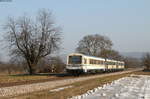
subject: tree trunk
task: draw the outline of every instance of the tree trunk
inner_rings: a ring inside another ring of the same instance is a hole
[[[32,75],[36,73],[36,65],[38,64],[35,63],[27,62],[28,64],[29,69],[28,67],[29,76],[30,75]]]

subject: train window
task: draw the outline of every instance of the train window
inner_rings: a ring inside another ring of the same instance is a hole
[[[122,66],[124,66],[124,63],[121,63]]]
[[[99,61],[99,64],[104,64],[102,62],[104,61]]]
[[[115,62],[107,62],[107,65],[115,65]]]
[[[109,62],[106,61],[106,64],[109,65]]]
[[[98,64],[101,64],[101,61],[98,61]]]
[[[94,64],[98,64],[100,62],[97,60],[95,60]]]
[[[96,60],[90,59],[90,64],[98,64],[98,61]]]
[[[82,60],[82,56],[69,56],[69,64],[81,64]]]
[[[115,65],[115,62],[112,62],[112,65]]]
[[[96,64],[96,62],[97,61],[93,60],[93,64]]]
[[[98,60],[97,61],[96,59],[95,64],[98,64]]]
[[[87,60],[85,58],[84,60],[84,64],[87,64]]]
[[[98,64],[101,64],[101,61],[98,61]]]
[[[93,61],[93,64],[95,64],[95,60],[91,60]]]
[[[90,60],[90,64],[93,64],[91,58]]]
[[[113,62],[113,65],[115,65],[115,62]]]
[[[105,62],[103,61],[101,62],[102,66]]]
[[[104,63],[104,61],[96,60],[91,59],[89,60],[90,64],[94,64],[101,65],[99,64],[103,65]]]
[[[99,61],[99,64],[103,64],[103,61]]]
[[[117,63],[121,66],[125,65],[122,63],[121,63]]]
[[[92,64],[94,64],[94,60],[92,60]]]

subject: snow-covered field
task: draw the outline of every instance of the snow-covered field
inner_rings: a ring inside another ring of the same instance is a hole
[[[112,83],[104,85],[101,87],[96,88],[92,90],[90,90],[86,93],[82,95],[73,97],[70,99],[150,99],[150,76],[142,75],[132,75],[129,77],[125,77],[118,80],[112,82]]]

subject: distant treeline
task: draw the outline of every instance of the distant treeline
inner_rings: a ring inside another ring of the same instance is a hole
[[[46,58],[41,60],[38,64],[36,69],[36,73],[60,73],[65,72],[65,66],[66,66],[64,62],[63,62],[61,58],[57,57],[53,57],[49,58]],[[0,74],[27,74],[28,72],[28,67],[25,61],[17,61],[13,62],[11,61],[9,62],[0,62]]]

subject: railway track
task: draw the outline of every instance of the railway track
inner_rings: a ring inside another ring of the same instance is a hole
[[[85,75],[78,77],[74,77],[68,78],[70,77],[66,78],[64,76],[64,79],[58,80],[59,79],[52,81],[52,80],[50,81],[40,82],[28,84],[18,85],[14,86],[4,87],[0,88],[0,97],[12,96],[15,95],[28,93],[36,91],[46,90],[47,89],[51,89],[57,87],[66,85],[76,82],[87,80],[101,77],[105,77],[113,75],[117,75],[127,73],[138,71],[143,70],[141,69],[137,69],[133,70],[128,70],[120,72],[108,73],[97,75],[91,75],[89,76]]]
[[[54,74],[42,73],[36,75],[43,76],[48,76],[51,78],[42,79],[38,79],[34,80],[36,79],[32,80],[19,81],[11,82],[0,82],[0,88],[4,87],[8,87],[20,85],[28,84],[39,83],[51,81],[55,81],[60,80],[69,79],[83,77],[87,77],[88,75],[88,77],[92,76],[101,75],[108,74],[108,72],[106,72],[105,73],[93,74],[83,74],[79,76],[75,76],[65,73]],[[109,72],[110,73],[116,73],[114,72]],[[125,70],[128,71],[130,70]]]

